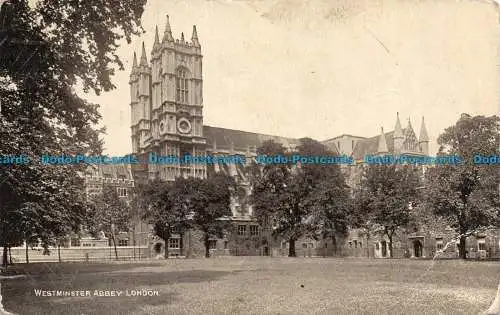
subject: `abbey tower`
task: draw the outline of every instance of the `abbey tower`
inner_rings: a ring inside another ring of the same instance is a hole
[[[147,161],[150,154],[180,156],[189,155],[204,155],[206,145],[203,130],[202,61],[201,46],[199,42],[196,27],[193,26],[191,41],[187,43],[182,32],[180,39],[173,38],[168,15],[166,26],[161,42],[157,26],[151,56],[152,61],[148,62],[144,42],[139,63],[134,52],[133,66],[129,81],[131,94],[131,109],[132,153],[142,160]],[[173,181],[177,176],[206,178],[206,166],[190,164],[162,164],[146,163],[134,171],[142,174],[143,179],[157,179]]]

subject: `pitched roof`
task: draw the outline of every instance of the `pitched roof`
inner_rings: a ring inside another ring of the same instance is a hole
[[[87,168],[86,172],[89,172],[93,174],[93,176],[102,177],[107,177],[119,179],[121,178],[129,180],[133,180],[130,164],[90,164]]]
[[[357,143],[353,151],[352,156],[354,159],[359,160],[363,159],[365,155],[374,154],[378,152],[379,143],[379,139],[381,135],[361,140]],[[389,153],[394,152],[394,131],[386,132],[385,135],[387,147]]]
[[[299,139],[275,136],[244,131],[238,130],[215,127],[208,126],[204,126],[204,136],[207,140],[208,149],[212,148],[215,141],[216,148],[229,150],[232,142],[234,150],[239,151],[246,151],[249,146],[257,148],[264,142],[268,140],[273,140],[284,145],[286,147],[296,147],[299,143]]]

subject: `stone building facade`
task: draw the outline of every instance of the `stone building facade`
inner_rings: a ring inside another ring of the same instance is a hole
[[[174,39],[168,15],[162,37],[157,28],[149,62],[144,42],[139,62],[135,53],[130,78],[132,153],[142,161],[147,161],[151,155],[163,156],[206,155],[216,156],[239,155],[250,161],[256,156],[256,150],[265,140],[273,140],[282,144],[289,149],[295,149],[299,139],[280,137],[203,125],[203,94],[202,49],[196,27],[193,26],[191,40],[187,42],[182,32],[179,39]],[[210,165],[185,163],[167,164],[142,163],[134,166],[132,171],[135,181],[145,181],[156,179],[172,181],[178,176],[204,178],[220,171],[237,179],[238,188],[231,200],[232,221],[233,229],[222,239],[210,240],[210,250],[213,255],[286,255],[288,243],[272,239],[269,231],[263,231],[254,218],[252,206],[248,202],[251,188],[243,166],[235,164],[220,164]],[[356,161],[355,165],[343,165],[342,169],[351,188],[359,184],[364,165],[364,158],[368,155],[406,155],[421,156],[429,154],[429,138],[423,117],[418,138],[409,118],[404,129],[401,124],[400,117],[397,113],[393,131],[386,132],[382,129],[378,136],[366,137],[344,134],[323,142],[334,154],[351,156]],[[339,240],[336,254],[352,256],[389,257],[388,240],[380,236],[368,238],[362,231],[352,230],[345,239]],[[427,257],[446,239],[436,234],[426,237],[417,233],[412,235],[400,234],[394,243],[394,256]],[[182,236],[174,234],[167,244],[157,238],[153,243],[154,252],[161,257],[166,249],[174,256],[203,256],[204,250],[199,232],[192,231]],[[334,252],[332,240],[318,241],[302,237],[296,243],[297,256],[333,256]],[[493,246],[498,253],[499,244]]]
[[[102,165],[98,164],[92,165],[92,164],[87,167],[83,175],[87,196],[90,197],[102,193],[104,186],[110,186],[115,188],[119,198],[123,199],[125,202],[130,203],[133,197],[135,181],[132,175],[132,169],[130,164],[110,164]],[[150,227],[138,218],[134,218],[132,224],[130,231],[122,231],[117,234],[117,246],[149,246],[149,239]],[[76,246],[91,247],[108,246],[108,240],[91,238],[89,234],[81,238],[72,238],[71,243],[72,248]]]

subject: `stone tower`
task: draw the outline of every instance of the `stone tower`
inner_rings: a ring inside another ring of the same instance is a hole
[[[149,179],[158,179],[171,181],[180,176],[186,177],[191,176],[201,178],[206,177],[206,166],[202,164],[180,163],[156,164],[151,162],[151,156],[175,156],[181,158],[187,155],[197,156],[205,155],[206,141],[203,134],[202,60],[201,48],[197,33],[196,26],[193,26],[191,41],[187,43],[182,32],[179,40],[173,37],[169,19],[167,14],[166,26],[161,42],[157,26],[155,32],[155,38],[151,54],[151,64],[147,62],[144,45],[139,67],[134,60],[130,83],[131,87],[132,127],[132,135],[133,153],[148,164],[142,166],[142,170]]]

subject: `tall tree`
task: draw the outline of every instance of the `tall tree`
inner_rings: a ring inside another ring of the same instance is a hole
[[[379,227],[383,234],[388,238],[390,257],[393,258],[393,238],[397,230],[410,224],[412,205],[418,204],[420,199],[418,189],[420,186],[420,175],[421,170],[418,166],[410,165],[393,165],[369,165],[365,168],[358,197],[360,199],[359,204],[363,206],[359,209],[365,210],[363,221],[371,223]]]
[[[153,181],[139,189],[139,196],[142,205],[143,219],[153,225],[155,234],[165,241],[165,258],[168,258],[168,241],[171,236],[173,230],[179,231],[181,237],[191,225],[190,217],[189,216],[191,209],[189,209],[188,199],[191,193],[190,180],[179,178],[174,182],[169,182]]]
[[[340,223],[342,219],[338,201],[344,200],[341,194],[335,199],[331,193],[341,191],[345,194],[346,184],[337,164],[310,160],[322,157],[335,157],[334,153],[318,142],[308,138],[303,138],[295,150],[288,152],[279,144],[271,142],[264,143],[257,153],[273,157],[280,156],[288,158],[290,163],[277,163],[253,166],[252,183],[253,187],[252,198],[256,216],[263,221],[271,219],[274,235],[285,238],[289,244],[289,257],[296,257],[295,242],[302,236],[308,234],[318,234],[318,225],[321,225],[322,235],[331,237],[334,229],[341,234],[343,229]],[[309,159],[309,161],[294,161],[294,156]],[[317,204],[322,204],[326,208],[321,208]]]
[[[287,183],[292,175],[292,168],[290,164],[280,163],[269,163],[265,164],[253,163],[249,167],[249,177],[252,188],[252,192],[250,197],[250,201],[253,206],[254,214],[260,224],[265,232],[265,237],[271,236],[276,237],[280,234],[276,231],[281,203],[278,197],[286,192]],[[272,141],[265,141],[261,146],[257,148],[257,155],[262,156],[276,157],[279,156],[287,156],[288,154],[282,145],[271,140]]]
[[[336,182],[333,177],[331,182],[326,180],[317,186],[316,192],[309,197],[307,206],[311,207],[312,219],[310,229],[310,233],[314,238],[331,239],[333,247],[333,252],[335,256],[338,252],[338,239],[345,237],[348,233],[349,227],[353,226],[353,219],[351,215],[351,208],[349,195],[349,191],[342,181]]]
[[[130,213],[131,213],[130,208],[126,201],[120,198],[115,187],[105,185],[103,189],[102,193],[91,197],[90,202],[90,210],[87,214],[87,226],[93,236],[97,236],[101,231],[105,233],[106,237],[112,242],[115,253],[115,257],[118,261],[118,253],[116,243],[117,233],[121,231],[128,231],[129,222],[131,218]]]
[[[485,157],[499,155],[498,147],[500,142],[500,118],[496,116],[489,117],[481,116],[472,117],[464,113],[454,126],[449,127],[438,137],[439,150],[438,155],[459,155],[464,162],[452,165],[440,165],[428,171],[426,175],[427,182],[426,187],[427,203],[433,209],[435,214],[446,220],[451,227],[455,229],[459,237],[459,255],[462,259],[466,259],[466,238],[480,229],[494,226],[498,227],[500,220],[500,200],[499,196],[500,170],[497,165],[491,164],[475,164],[474,156],[481,155]]]
[[[205,257],[210,257],[209,244],[210,237],[217,237],[222,238],[224,234],[230,227],[229,219],[232,214],[230,206],[231,202],[231,195],[235,188],[235,183],[233,178],[223,174],[217,174],[206,179],[189,179],[191,192],[185,199],[193,216],[192,219],[194,226],[203,232],[203,240],[205,248]]]
[[[101,150],[100,131],[96,126],[100,118],[97,105],[88,103],[74,92],[73,87],[79,78],[87,90],[93,89],[97,93],[114,88],[110,80],[116,67],[124,69],[116,54],[119,40],[123,38],[130,42],[132,36],[141,32],[140,20],[146,0],[111,1],[99,0],[62,3],[45,0],[36,1],[36,7],[30,7],[26,0],[8,0],[0,9],[0,97],[2,103],[0,111],[0,155],[28,155],[32,161],[26,164],[0,166],[0,191],[9,193],[0,198],[0,246],[8,246],[29,237],[39,237],[45,244],[51,238],[61,234],[64,226],[77,226],[83,212],[85,198],[81,194],[81,185],[74,180],[85,165],[71,165],[51,167],[42,164],[38,159],[39,155],[84,154],[99,154]]]

